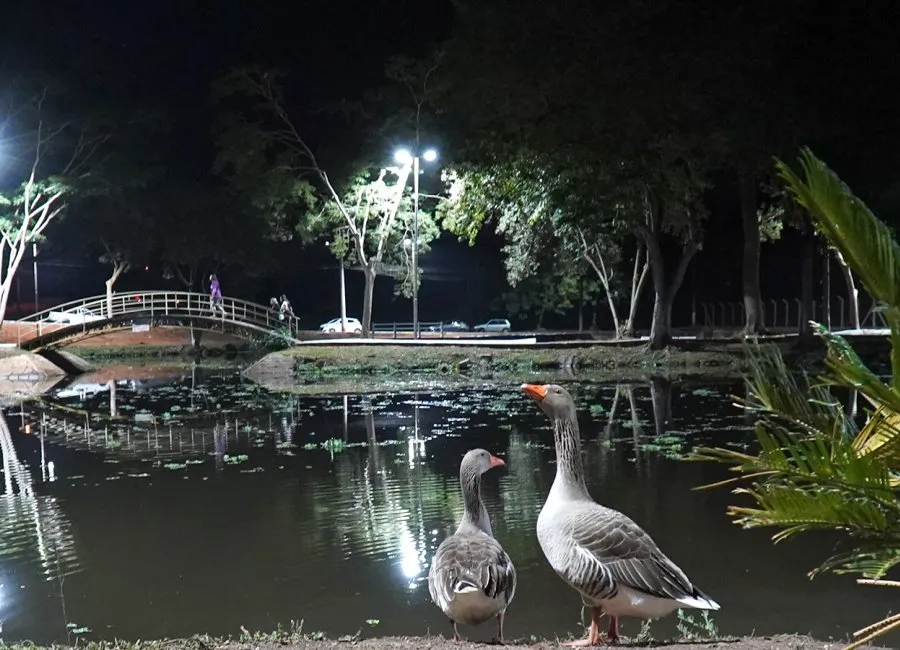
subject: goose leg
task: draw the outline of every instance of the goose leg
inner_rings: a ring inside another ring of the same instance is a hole
[[[453,635],[454,641],[459,642],[465,640],[459,635],[456,622],[452,619],[450,619],[451,625],[452,623]]]
[[[607,638],[610,643],[619,643],[618,624],[618,617],[610,615],[610,620],[609,627],[607,633]]]
[[[589,647],[602,645],[602,638],[600,630],[600,618],[602,614],[602,608],[598,607],[591,607],[591,624],[587,638],[581,640],[563,643],[562,645],[569,647]]]
[[[504,634],[503,630],[505,614],[501,612],[501,613],[497,615],[498,623],[498,636],[495,640],[496,644],[504,645]]]

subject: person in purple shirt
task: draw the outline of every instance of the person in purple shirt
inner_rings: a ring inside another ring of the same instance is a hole
[[[222,298],[222,294],[219,281],[215,274],[210,274],[210,285],[209,289],[210,293],[210,302],[211,310],[215,313],[217,306],[224,316],[224,310]]]

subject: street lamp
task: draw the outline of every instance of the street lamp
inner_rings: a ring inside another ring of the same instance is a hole
[[[413,338],[419,338],[418,297],[419,277],[418,256],[419,234],[418,224],[419,206],[419,166],[420,157],[427,162],[433,162],[438,158],[436,149],[429,148],[421,152],[412,153],[407,149],[400,149],[395,152],[395,161],[403,166],[412,164],[413,184],[414,218],[412,256],[413,274]]]

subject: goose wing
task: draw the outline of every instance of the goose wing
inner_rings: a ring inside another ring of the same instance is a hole
[[[438,548],[429,571],[429,590],[433,600],[443,608],[454,599],[455,594],[478,590],[491,599],[502,599],[507,606],[514,596],[517,582],[516,572],[511,560],[498,541],[483,533],[473,535],[454,535],[446,539]]]
[[[718,609],[717,605],[696,588],[681,569],[664,554],[648,534],[630,518],[618,512],[592,503],[593,507],[580,509],[570,520],[570,535],[576,551],[594,577],[595,591],[607,591],[618,585],[624,585],[632,589],[654,596],[678,601],[690,605]]]

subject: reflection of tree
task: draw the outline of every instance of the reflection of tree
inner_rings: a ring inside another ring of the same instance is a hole
[[[648,453],[644,450],[643,445],[644,431],[638,414],[633,385],[623,385],[622,387],[628,399],[631,415],[631,425],[633,440],[633,445],[638,476],[645,478],[648,470]]]
[[[672,415],[672,385],[668,378],[659,376],[655,376],[650,378],[651,397],[656,435],[663,436],[666,432],[667,426],[671,419]]]
[[[540,507],[553,479],[555,467],[547,462],[553,457],[550,449],[536,449],[530,438],[522,435],[517,429],[510,433],[506,460],[508,465],[505,475],[501,475],[500,482],[501,503],[486,503],[496,535],[502,542],[509,555],[524,566],[527,561],[540,560],[542,556],[532,534],[522,534],[522,531],[534,532]],[[501,511],[503,521],[507,522],[506,534],[497,524]],[[508,522],[515,522],[514,529]],[[458,518],[453,518],[454,525]]]
[[[27,558],[36,556],[41,568],[41,572],[48,581],[55,581],[59,583],[64,622],[67,622],[65,612],[65,602],[62,590],[65,577],[79,570],[76,546],[69,522],[55,498],[35,495],[32,475],[24,462],[19,458],[13,445],[11,433],[4,413],[0,410],[0,454],[2,458],[5,480],[3,493],[0,497],[0,557]]]

